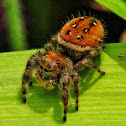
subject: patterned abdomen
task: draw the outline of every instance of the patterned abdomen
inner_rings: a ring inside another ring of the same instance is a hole
[[[59,36],[60,34],[60,36],[65,42],[69,43],[83,47],[89,46],[93,47],[98,46],[99,42],[103,39],[104,35],[104,29],[100,21],[99,21],[92,17],[84,16],[82,17],[74,18],[74,19],[68,22],[64,26],[61,30]]]

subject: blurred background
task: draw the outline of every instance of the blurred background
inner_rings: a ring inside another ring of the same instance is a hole
[[[63,25],[62,21],[63,22],[65,22],[68,20],[67,17],[71,18],[72,14],[76,16],[78,16],[80,11],[81,16],[82,15],[92,15],[97,17],[95,18],[102,20],[104,25],[107,32],[107,37],[105,38],[105,42],[107,43],[111,43],[126,42],[126,21],[116,15],[104,7],[92,0],[79,0],[75,1],[71,0],[1,0],[0,3],[0,52],[5,52],[19,50],[31,49],[38,48],[42,48],[45,43],[50,41],[51,36],[55,34],[60,30]],[[19,44],[19,41],[21,41],[21,44]],[[15,41],[14,43],[12,42]]]

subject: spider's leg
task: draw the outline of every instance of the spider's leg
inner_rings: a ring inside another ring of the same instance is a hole
[[[53,46],[52,43],[48,43],[44,45],[44,48],[47,50],[45,51],[49,51],[53,50]]]
[[[65,76],[64,74],[62,85],[61,83],[62,87],[62,95],[64,107],[64,113],[63,120],[66,121],[67,105],[68,105],[69,89],[70,77],[70,76],[66,74]]]
[[[23,101],[25,104],[26,100],[26,83],[29,82],[30,82],[31,85],[32,83],[31,78],[32,72],[32,68],[33,70],[31,60],[34,56],[34,54],[28,61],[26,66],[25,71],[22,78],[22,87]]]
[[[48,51],[50,51],[55,50],[54,46],[56,46],[57,41],[57,37],[56,36],[52,36],[51,40],[52,41],[44,45],[44,48]]]
[[[74,89],[75,96],[76,102],[75,109],[78,110],[78,92],[80,91],[78,91],[79,77],[78,73],[74,73],[73,75]]]
[[[95,65],[97,64],[95,64],[89,59],[85,59],[84,61],[83,59],[82,65],[91,67],[95,69],[97,71],[103,75],[106,73],[102,71]]]
[[[96,55],[102,50],[103,46],[101,45],[100,47],[99,45],[96,49],[90,50],[88,54],[80,61],[74,65],[74,69],[77,70],[80,68],[82,67],[80,66],[88,66],[93,68],[97,71],[103,75],[104,74],[106,73],[102,71],[89,59],[92,57]]]
[[[31,82],[32,74],[32,69],[37,68],[39,65],[39,57],[41,57],[45,54],[44,53],[39,51],[34,55],[32,55],[28,61],[26,66],[25,71],[22,78],[22,87],[23,101],[25,104],[26,100],[26,83],[29,82],[29,85],[32,85],[32,80]]]

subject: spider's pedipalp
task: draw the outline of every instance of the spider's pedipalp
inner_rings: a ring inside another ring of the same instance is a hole
[[[42,80],[40,76],[40,70],[38,68],[35,73],[35,75],[39,85],[43,87],[42,82]]]
[[[45,76],[47,75],[43,74],[42,75],[42,70],[40,73],[40,70],[36,70],[35,75],[37,80],[40,87],[44,87],[49,90],[53,89],[54,87],[55,77],[53,81],[53,79],[49,80],[46,80],[46,83],[44,80],[43,82],[41,81],[45,79],[43,78],[47,78]]]

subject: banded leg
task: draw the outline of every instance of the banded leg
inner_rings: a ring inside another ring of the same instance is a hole
[[[30,86],[32,83],[31,79],[32,73],[32,67],[29,61],[28,60],[27,65],[25,71],[22,78],[22,87],[23,101],[25,104],[26,100],[26,84],[28,81]]]
[[[75,98],[76,102],[75,101],[76,105],[75,103],[75,109],[78,110],[78,93],[79,95],[78,91],[79,93],[78,87],[79,81],[79,77],[78,73],[76,73],[73,75],[74,89]]]
[[[32,55],[28,61],[26,66],[25,71],[22,78],[22,91],[23,97],[22,95],[24,104],[26,101],[26,83],[28,82],[31,87],[32,83],[32,80],[31,82],[32,74],[32,69],[37,68],[39,65],[39,57],[43,56],[44,54],[45,53],[39,51],[34,55]]]
[[[74,66],[74,68],[76,71],[83,66],[86,66],[84,65],[89,66],[95,69],[102,74],[105,74],[105,72],[103,72],[89,59],[92,57],[96,55],[103,49],[103,45],[99,46],[98,47],[91,50],[89,52],[81,61],[77,62]]]
[[[67,107],[68,103],[69,91],[70,75],[69,77],[69,75],[65,75],[63,79],[62,88],[62,95],[64,108],[64,113],[63,120],[66,121]]]
[[[85,59],[84,61],[83,59],[82,65],[92,67],[93,68],[101,74],[104,75],[106,73],[102,71],[89,59]]]

